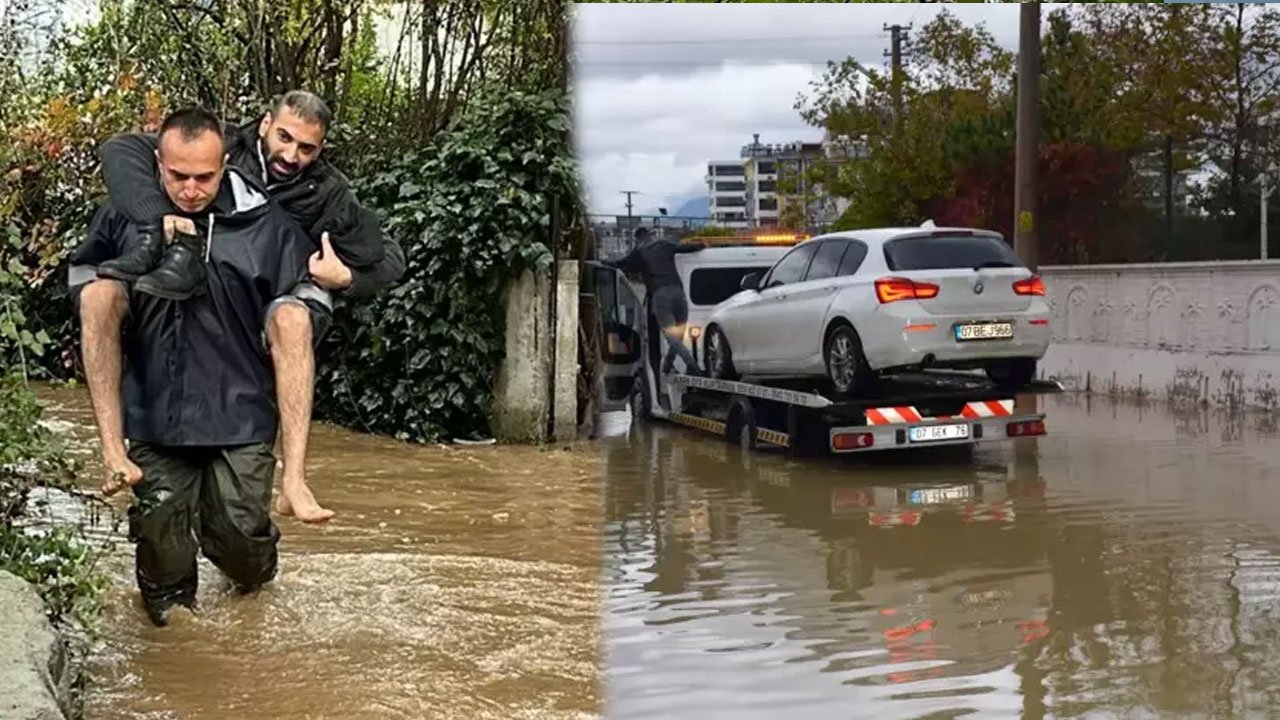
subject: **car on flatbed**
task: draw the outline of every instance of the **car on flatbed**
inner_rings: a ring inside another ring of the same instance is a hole
[[[763,275],[749,274],[742,278],[741,291],[714,307],[703,328],[704,365],[711,377],[727,380],[749,377],[766,381],[789,378],[824,378],[840,398],[871,394],[882,374],[925,369],[982,370],[1001,389],[1017,392],[1033,380],[1050,341],[1049,311],[1043,281],[1022,264],[999,233],[977,229],[920,227],[871,229],[830,233],[796,244]]]
[[[969,446],[1045,434],[1044,414],[1032,406],[1020,406],[1013,394],[979,373],[932,369],[890,373],[860,396],[838,398],[830,393],[830,383],[819,377],[727,380],[679,371],[669,375],[659,371],[664,344],[647,306],[643,285],[606,264],[587,262],[583,292],[598,314],[602,333],[603,386],[595,407],[604,413],[630,409],[634,422],[660,419],[715,434],[751,451],[759,447],[779,449],[794,457],[901,450],[925,446]],[[708,349],[698,340],[705,322],[714,327],[715,310],[734,292],[728,285],[736,277],[766,274],[804,238],[767,247],[757,237],[725,239],[722,246],[678,257],[677,266],[690,300],[690,320],[687,338],[696,356]],[[1058,382],[1031,380],[1018,396],[1061,392]]]

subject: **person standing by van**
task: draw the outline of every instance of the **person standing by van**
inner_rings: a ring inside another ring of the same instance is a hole
[[[636,229],[635,236],[637,243],[634,249],[621,259],[605,264],[631,274],[639,274],[645,286],[651,311],[670,347],[662,364],[662,374],[673,372],[675,359],[678,355],[684,361],[687,375],[704,375],[695,357],[684,341],[689,309],[683,284],[675,266],[674,258],[678,254],[696,252],[706,248],[702,243],[678,243],[667,239],[654,237],[646,227]]]

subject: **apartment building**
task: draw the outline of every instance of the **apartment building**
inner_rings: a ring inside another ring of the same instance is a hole
[[[759,134],[754,134],[752,143],[742,146],[739,159],[734,161],[713,161],[708,164],[707,182],[713,223],[729,227],[778,227],[785,216],[789,220],[786,224],[812,229],[822,228],[835,221],[847,206],[847,201],[828,197],[821,187],[811,187],[809,172],[816,164],[840,162],[860,156],[861,144],[826,137],[821,141],[799,141],[782,144],[760,143]]]
[[[713,161],[708,163],[708,173],[706,179],[710,204],[709,213],[713,223],[718,226],[741,228],[752,227],[747,206],[747,189],[744,165],[740,159],[729,161]]]

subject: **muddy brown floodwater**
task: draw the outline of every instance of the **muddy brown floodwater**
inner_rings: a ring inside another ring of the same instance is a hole
[[[1035,718],[1262,718],[1280,715],[1280,439],[1270,418],[1199,411],[1172,414],[1166,407],[1062,396],[1039,400],[1048,414],[1049,436],[971,453],[908,454],[871,461],[802,461],[741,453],[687,430],[653,426],[632,428],[605,442],[605,708],[610,719],[661,718]]]
[[[594,449],[569,452],[516,447],[462,449],[415,446],[318,426],[313,435],[309,478],[319,498],[340,515],[324,528],[282,519],[281,575],[257,596],[235,597],[215,568],[201,561],[200,613],[160,630],[151,626],[141,610],[132,580],[132,546],[122,542],[108,565],[116,581],[104,623],[105,640],[91,662],[87,717],[91,720],[353,719],[358,718],[583,718],[599,716],[599,650],[600,504],[598,458]],[[47,417],[78,442],[79,451],[92,461],[92,415],[84,391],[44,388]]]

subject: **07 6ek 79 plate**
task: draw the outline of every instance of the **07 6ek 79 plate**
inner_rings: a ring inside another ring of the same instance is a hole
[[[953,424],[916,426],[909,429],[909,438],[912,443],[921,443],[968,439],[970,435],[970,429],[968,423],[957,423]]]

